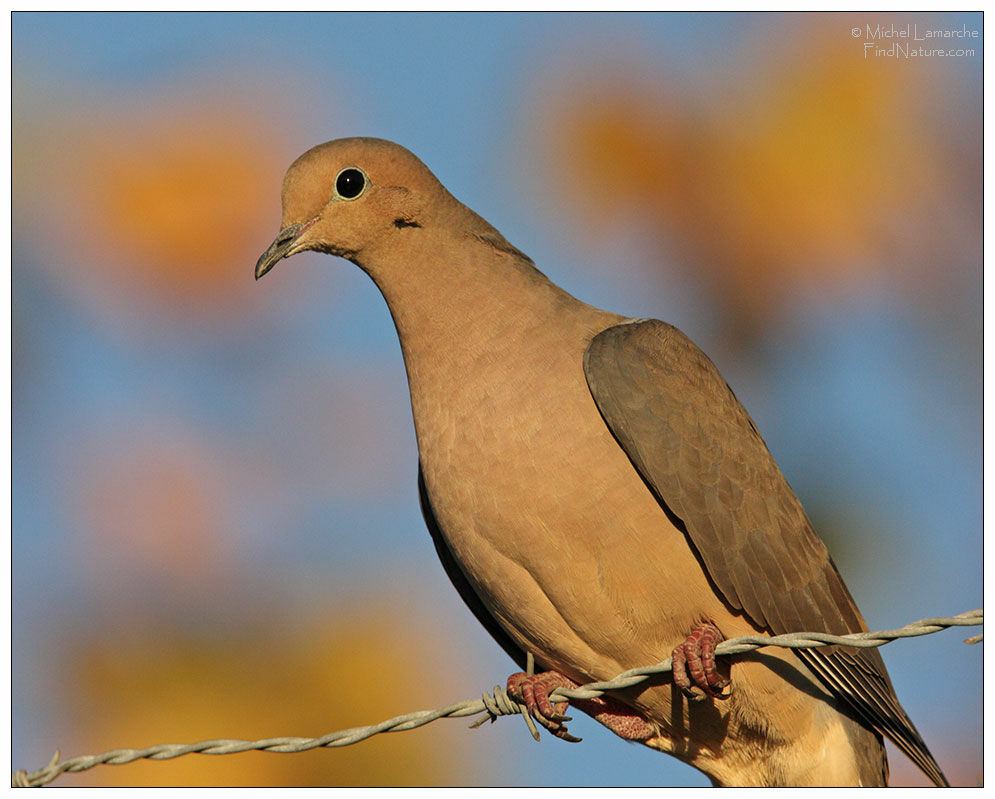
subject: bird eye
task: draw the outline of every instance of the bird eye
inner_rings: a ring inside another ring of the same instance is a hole
[[[364,173],[356,167],[349,167],[340,171],[336,177],[335,186],[337,195],[343,199],[348,200],[352,200],[358,198],[363,192],[367,184],[367,179]]]

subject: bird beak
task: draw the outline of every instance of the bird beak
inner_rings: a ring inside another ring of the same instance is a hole
[[[258,260],[255,269],[255,276],[257,280],[269,271],[277,262],[290,254],[293,247],[301,235],[311,225],[306,223],[298,223],[286,227],[281,230],[274,241]]]

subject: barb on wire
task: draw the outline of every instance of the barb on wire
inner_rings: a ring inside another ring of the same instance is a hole
[[[84,771],[101,764],[120,765],[141,759],[166,760],[193,753],[219,755],[250,751],[289,753],[350,745],[381,733],[414,729],[441,718],[455,718],[485,714],[470,726],[475,727],[504,715],[522,714],[537,741],[539,734],[524,707],[507,695],[503,688],[496,686],[491,693],[485,692],[481,699],[467,700],[439,709],[413,712],[373,725],[334,732],[317,738],[286,737],[249,741],[237,739],[218,739],[189,744],[162,744],[140,749],[116,749],[97,755],[78,756],[61,762],[59,750],[46,767],[31,773],[19,770],[12,773],[12,787],[38,787],[50,783],[63,773]],[[805,632],[773,636],[744,636],[724,641],[715,648],[716,655],[743,653],[763,647],[808,648],[835,645],[862,648],[881,646],[893,640],[930,634],[954,626],[983,626],[983,610],[973,610],[951,617],[923,619],[895,630],[858,633],[838,636],[821,633]],[[610,681],[588,683],[575,689],[558,688],[549,695],[563,699],[595,698],[610,690],[630,687],[658,674],[671,671],[670,658],[653,665],[624,672]],[[972,644],[982,641],[983,635],[974,635],[964,642]]]

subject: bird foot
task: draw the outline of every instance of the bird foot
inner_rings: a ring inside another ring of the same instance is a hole
[[[556,671],[547,671],[532,675],[521,672],[511,675],[507,682],[507,692],[510,697],[524,705],[529,715],[555,736],[569,742],[577,742],[581,741],[567,731],[566,722],[572,720],[564,714],[569,702],[563,701],[553,704],[548,695],[557,688],[576,688],[578,684]]]
[[[695,629],[672,653],[673,681],[691,701],[699,701],[709,697],[726,700],[730,694],[729,687],[728,666],[724,670],[727,674],[722,674],[717,667],[715,657],[715,646],[725,639],[722,634],[713,624],[703,624]]]
[[[563,715],[568,703],[564,701],[553,704],[548,695],[557,687],[574,688],[579,685],[558,672],[547,671],[531,676],[523,672],[513,674],[507,681],[507,693],[514,699],[525,705],[528,713],[555,736],[571,743],[582,740],[567,732],[566,723],[572,719]],[[644,741],[656,734],[656,729],[638,712],[609,696],[572,700],[573,704],[625,740]]]

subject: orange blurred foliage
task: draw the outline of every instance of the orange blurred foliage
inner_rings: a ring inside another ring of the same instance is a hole
[[[80,190],[85,186],[90,196],[88,235],[90,245],[96,250],[112,241],[119,254],[127,253],[130,263],[116,262],[116,277],[148,281],[150,285],[187,302],[215,304],[226,296],[239,277],[245,277],[246,265],[231,256],[243,248],[242,242],[255,242],[264,226],[255,198],[273,189],[261,165],[267,155],[260,142],[252,140],[251,133],[233,140],[230,121],[207,120],[192,118],[155,121],[123,141],[95,143],[82,162]]]
[[[248,312],[260,300],[253,289],[252,267],[279,215],[277,193],[286,155],[247,103],[208,94],[199,98],[162,98],[149,110],[111,106],[80,111],[47,109],[48,125],[29,116],[33,129],[19,128],[16,143],[21,168],[15,187],[21,232],[30,231],[41,266],[51,270],[60,285],[80,292],[98,313],[142,319],[148,311],[218,324]],[[49,130],[60,131],[56,140]]]
[[[663,252],[678,252],[677,266],[707,286],[732,331],[748,335],[784,306],[793,291],[851,290],[885,277],[927,295],[942,283],[952,256],[961,250],[956,235],[972,231],[979,209],[967,209],[968,217],[940,242],[921,235],[922,221],[934,219],[936,207],[959,207],[954,198],[964,187],[952,183],[939,133],[925,110],[928,98],[941,96],[943,76],[922,64],[867,61],[859,44],[837,34],[848,20],[837,16],[830,34],[815,21],[784,33],[795,46],[754,59],[743,76],[725,85],[729,95],[706,102],[699,96],[683,96],[664,68],[632,65],[593,77],[574,72],[550,93],[536,129],[547,130],[551,168],[584,220],[584,231],[591,236],[605,235],[606,226],[626,217],[640,220]]]
[[[67,688],[63,706],[75,721],[71,745],[93,754],[117,746],[142,746],[220,738],[256,739],[289,736],[309,737],[374,723],[420,708],[418,685],[452,682],[451,667],[430,657],[433,633],[399,624],[396,607],[404,598],[379,596],[378,603],[344,606],[328,595],[309,603],[314,610],[280,621],[273,610],[261,606],[223,634],[180,628],[154,631],[138,624],[118,630],[113,638],[84,637],[71,643],[62,652],[59,684]],[[64,775],[58,784],[100,786],[336,786],[459,785],[479,777],[466,722],[441,721],[420,729],[378,736],[351,746],[292,754],[256,752],[220,756],[190,755],[167,761],[141,761],[119,766],[101,766],[78,775]]]
[[[91,539],[79,563],[89,571],[96,591],[129,591],[132,599],[149,594],[153,585],[181,597],[192,590],[207,593],[217,590],[224,577],[243,563],[236,553],[237,536],[220,509],[231,490],[225,480],[239,465],[227,461],[222,452],[194,440],[189,430],[173,429],[150,435],[148,431],[111,435],[75,455],[86,464],[71,471],[76,476],[73,487],[78,493],[77,530]],[[106,579],[116,573],[118,579]]]

